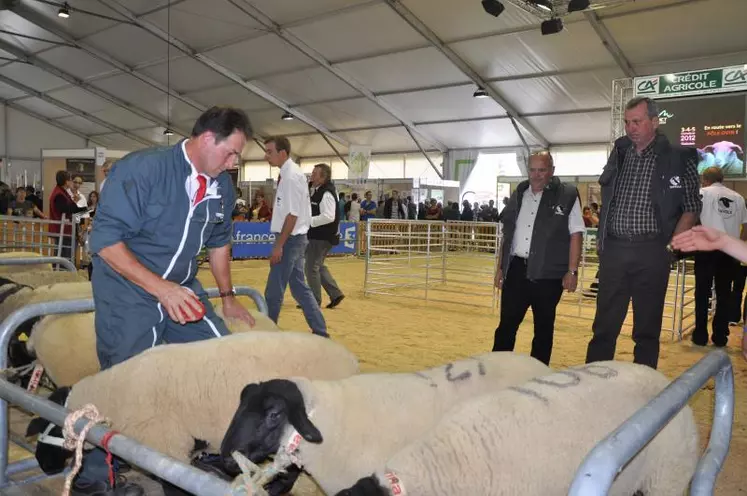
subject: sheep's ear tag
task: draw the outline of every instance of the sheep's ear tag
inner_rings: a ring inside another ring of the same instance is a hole
[[[384,474],[384,476],[389,484],[392,496],[406,496],[407,493],[403,484],[401,480],[397,475],[392,472],[388,472]]]
[[[292,455],[298,451],[300,444],[303,440],[303,436],[293,427],[285,446],[285,450],[287,454]],[[306,415],[310,420],[314,412],[313,410]]]

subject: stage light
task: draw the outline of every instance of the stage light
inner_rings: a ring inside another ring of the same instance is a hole
[[[563,24],[562,19],[558,18],[552,18],[541,23],[541,31],[542,35],[547,35],[559,33],[563,30]]]
[[[291,113],[287,112],[286,112],[282,115],[281,119],[285,121],[289,121],[294,119],[294,117]]]
[[[479,88],[473,93],[473,97],[476,98],[485,98],[489,97],[489,96],[486,90],[481,87],[477,87]]]
[[[550,13],[553,11],[553,7],[551,1],[552,0],[526,0],[530,3],[533,4],[538,8],[545,11]]]
[[[571,0],[568,5],[568,9],[566,10],[570,13],[578,11],[582,11],[586,9],[590,6],[590,0]]]
[[[70,9],[69,5],[66,1],[60,8],[58,11],[58,17],[64,18],[66,19],[70,17]]]
[[[502,3],[497,0],[482,0],[482,5],[486,13],[487,13],[497,18],[505,9]]]

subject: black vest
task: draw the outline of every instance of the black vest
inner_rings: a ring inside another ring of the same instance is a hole
[[[339,229],[340,213],[337,202],[337,195],[335,186],[329,182],[318,187],[315,193],[310,197],[311,205],[312,217],[320,215],[320,204],[325,193],[330,192],[335,201],[335,218],[333,222],[320,226],[310,228],[308,232],[308,239],[314,239],[325,240],[335,244]]]
[[[673,235],[677,223],[683,212],[682,208],[685,194],[681,179],[689,162],[697,164],[697,151],[693,148],[670,144],[669,140],[662,134],[658,132],[655,139],[654,150],[656,157],[656,169],[652,176],[650,193],[655,215],[660,228],[659,239],[663,244],[667,244]],[[602,204],[597,239],[599,254],[604,249],[604,241],[608,233],[607,224],[610,208],[614,199],[616,181],[624,162],[625,155],[633,144],[626,135],[617,140],[599,180]]]
[[[543,192],[535,219],[527,268],[527,279],[561,279],[567,272],[569,268],[570,235],[568,225],[568,218],[579,195],[577,188],[571,184],[563,183],[554,176]],[[526,180],[519,184],[503,211],[502,221],[503,225],[503,239],[501,263],[504,278],[507,277],[511,257],[510,252],[524,193],[529,187],[529,181]]]

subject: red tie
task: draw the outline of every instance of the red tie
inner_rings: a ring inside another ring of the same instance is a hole
[[[197,177],[199,183],[199,187],[194,201],[194,205],[198,204],[205,196],[207,181],[205,177],[199,174]]]

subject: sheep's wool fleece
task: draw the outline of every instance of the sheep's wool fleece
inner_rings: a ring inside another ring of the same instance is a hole
[[[360,478],[371,474],[392,455],[435,425],[444,413],[454,405],[468,398],[524,382],[531,378],[552,373],[551,369],[539,361],[528,356],[507,352],[491,352],[415,373],[388,373],[362,374],[335,381],[321,381],[295,380],[304,396],[307,412],[313,410],[312,421],[320,430],[324,439],[321,444],[301,443],[299,457],[305,469],[328,494],[333,494],[353,484]],[[290,436],[291,428],[286,428],[286,437]]]
[[[52,284],[40,285],[34,289],[23,288],[16,293],[5,299],[0,306],[0,320],[4,320],[9,315],[16,310],[24,306],[35,303],[40,303],[58,300],[91,299],[92,297],[91,283],[86,281],[79,281],[77,282],[63,282]],[[62,272],[51,272],[47,274],[62,274]],[[38,275],[43,278],[43,273]],[[67,274],[73,274],[68,271]]]
[[[429,433],[396,454],[376,473],[380,482],[385,480],[385,473],[394,474],[400,481],[407,496],[442,496],[460,494],[475,496],[494,496],[507,495],[540,496],[567,495],[576,470],[593,447],[667,386],[669,382],[661,373],[642,365],[610,361],[571,368],[530,381],[517,387],[479,397],[456,407]],[[698,459],[698,431],[689,405],[679,413],[642,452],[626,466],[609,491],[609,496],[630,496],[640,490],[644,495],[679,496],[685,493]]]
[[[52,267],[51,264],[40,264],[36,265],[0,265],[0,276],[8,278],[8,274],[20,272],[35,271],[52,271]],[[39,252],[19,251],[13,251],[11,252],[0,253],[0,258],[38,258],[42,256]]]
[[[58,387],[71,386],[85,377],[99,372],[100,364],[97,356],[95,340],[95,311],[83,314],[69,314],[51,315],[43,318],[35,325],[27,345],[28,351],[34,353],[38,360],[45,368],[45,372]],[[243,321],[233,319],[225,321],[231,333],[254,331],[273,331],[279,328],[265,315],[254,311],[255,326],[251,327]],[[216,314],[222,318],[221,308],[216,308]]]
[[[68,408],[75,410],[88,403],[94,404],[105,417],[111,419],[113,428],[152,448],[186,462],[196,439],[204,440],[217,450],[239,403],[240,392],[247,384],[281,377],[294,376],[324,379],[337,379],[358,373],[357,358],[339,343],[308,333],[255,331],[190,343],[157,346],[111,368],[83,379],[74,386],[69,397]]]

